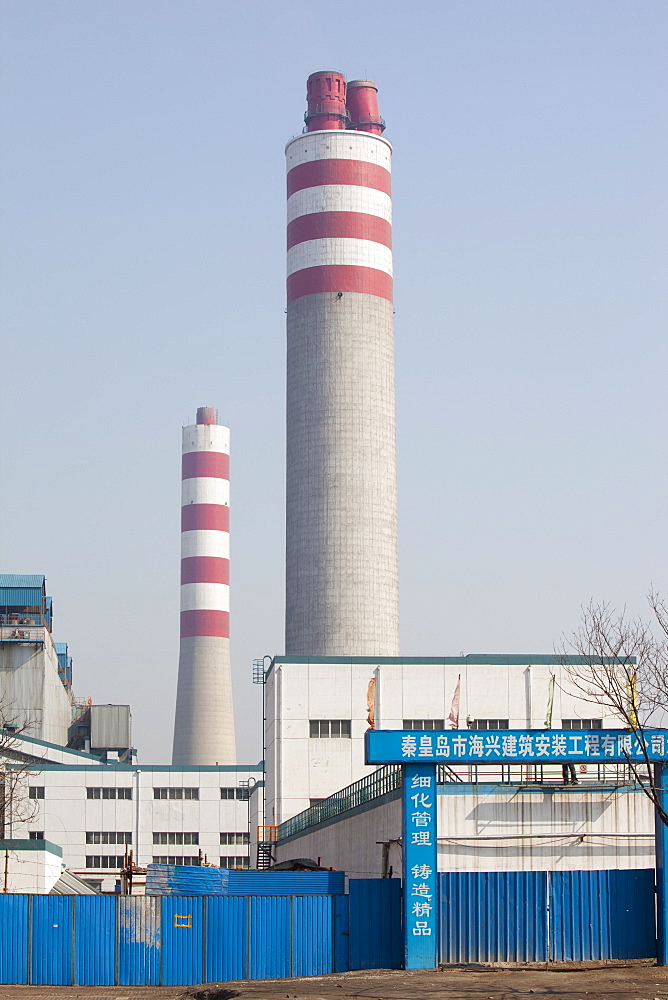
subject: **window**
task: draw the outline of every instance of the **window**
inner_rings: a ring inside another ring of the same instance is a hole
[[[220,845],[246,845],[250,843],[250,836],[248,832],[220,832]]]
[[[602,729],[602,719],[598,719],[562,719],[562,729]]]
[[[199,856],[153,856],[152,861],[155,864],[183,865],[188,866],[199,866],[200,862]]]
[[[29,831],[29,840],[44,840],[45,836],[44,831]]]
[[[323,797],[317,797],[315,798],[310,798],[309,801],[309,806],[312,807],[318,804],[319,802],[324,801]]]
[[[187,787],[183,788],[175,787],[162,788],[154,787],[154,799],[185,800],[199,800],[199,788],[195,787]]]
[[[113,799],[132,800],[132,787],[125,788],[105,787],[87,787],[87,799]]]
[[[153,832],[153,844],[174,845],[199,845],[199,836],[198,832]]]
[[[351,738],[351,724],[350,720],[310,720],[310,730],[309,734],[310,738]]]
[[[249,787],[227,787],[220,789],[221,795],[221,799],[227,799],[229,800],[234,799],[242,801],[245,801],[249,799]]]
[[[250,865],[248,856],[220,856],[220,867],[230,869],[248,869]]]
[[[445,719],[403,719],[403,726],[404,730],[445,730]]]
[[[99,832],[86,832],[86,844],[101,844],[105,845],[114,844],[119,844],[123,845],[132,843],[132,832],[108,831],[101,831]]]
[[[93,856],[86,856],[86,868],[99,869],[119,869],[124,867],[125,863],[125,859],[123,855],[117,856],[113,855],[105,856],[91,855]]]
[[[469,728],[475,730],[504,730],[509,728],[509,720],[505,719],[476,719],[471,722]]]
[[[29,799],[44,799],[45,795],[45,791],[44,786],[31,786],[29,789]]]

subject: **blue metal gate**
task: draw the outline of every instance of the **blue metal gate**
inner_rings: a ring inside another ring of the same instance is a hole
[[[366,879],[349,881],[349,966],[350,970],[361,969],[400,968],[402,964],[403,946],[401,931],[401,884],[399,879]]]
[[[655,871],[647,870],[568,871],[558,872],[443,873],[439,877],[440,929],[440,960],[442,964],[497,963],[525,963],[554,961],[652,958],[656,956],[654,886]]]

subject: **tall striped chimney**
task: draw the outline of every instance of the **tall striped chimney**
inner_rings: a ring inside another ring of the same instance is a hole
[[[371,80],[357,80],[348,84],[339,72],[312,73],[307,83],[306,131],[287,144],[287,434],[286,653],[294,655],[397,655],[399,651],[398,576],[390,171],[392,146],[382,137],[384,124],[378,112],[377,88]]]
[[[197,424],[184,427],[182,433],[181,584],[180,653],[172,763],[178,765],[236,764],[236,755],[229,645],[229,429],[218,424],[217,411],[209,406],[197,409]]]

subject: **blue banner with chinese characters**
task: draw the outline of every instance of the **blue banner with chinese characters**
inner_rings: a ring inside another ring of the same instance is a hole
[[[622,762],[627,760],[642,761],[646,756],[653,761],[664,761],[668,755],[668,730],[653,729],[644,731],[644,749],[639,738],[626,730],[605,729],[587,730],[540,730],[482,731],[465,730],[433,731],[367,730],[365,746],[367,764],[400,763],[493,763],[497,762],[538,763],[591,763]]]
[[[403,804],[403,921],[405,945],[405,969],[436,968],[438,935],[437,926],[437,807],[436,768],[432,764],[409,764],[404,765],[402,790]]]

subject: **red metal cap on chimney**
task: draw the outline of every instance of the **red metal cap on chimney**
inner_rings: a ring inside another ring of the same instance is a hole
[[[213,407],[199,407],[197,410],[196,423],[199,425],[214,425],[218,423],[218,416],[217,409]]]
[[[310,75],[307,82],[307,101],[308,109],[304,116],[308,131],[345,129],[347,124],[346,97],[346,81],[344,76],[340,73],[332,71],[320,71]]]
[[[350,117],[349,128],[381,135],[385,128],[385,124],[379,113],[377,93],[378,89],[375,83],[370,80],[356,80],[348,83],[347,88],[347,107]]]

